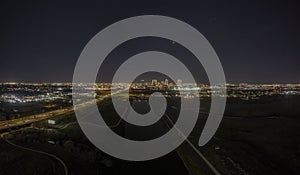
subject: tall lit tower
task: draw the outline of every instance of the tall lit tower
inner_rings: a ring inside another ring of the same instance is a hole
[[[178,86],[182,86],[182,80],[178,79],[176,85]]]
[[[165,85],[168,85],[169,84],[168,79],[165,79],[165,83],[164,81]]]
[[[151,85],[155,86],[156,84],[157,86],[157,80],[155,79],[153,79],[151,83]]]

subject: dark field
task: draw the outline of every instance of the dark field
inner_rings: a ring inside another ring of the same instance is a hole
[[[222,174],[298,174],[300,170],[300,109],[300,96],[274,96],[253,100],[228,99],[225,114],[220,126],[213,139],[203,147],[198,147],[197,143],[206,119],[210,104],[210,99],[201,99],[201,107],[199,120],[188,139],[193,143],[216,168]],[[69,174],[105,174],[121,174],[125,172],[131,174],[167,174],[171,172],[175,174],[211,174],[199,156],[193,151],[189,145],[185,142],[175,151],[159,159],[139,163],[118,160],[103,153],[91,144],[84,135],[77,123],[73,113],[52,118],[56,121],[56,125],[50,125],[45,121],[36,123],[29,128],[24,128],[11,134],[8,140],[22,146],[47,152],[57,156],[65,162],[68,168]],[[47,156],[17,148],[7,143],[4,138],[1,142],[0,162],[1,168],[0,174],[38,174],[64,174],[63,166],[56,160]],[[132,127],[120,120],[109,101],[99,104],[99,109],[108,125],[112,126],[113,130],[120,135],[134,139],[141,136],[143,132],[135,132],[139,135],[132,134]],[[166,113],[175,121],[178,114],[179,104],[176,99],[169,99],[169,107]],[[164,117],[160,121],[159,128],[152,128],[158,133],[164,133],[168,130],[167,121]],[[137,103],[132,105],[138,107],[137,111],[148,110],[145,101]],[[153,137],[148,129],[142,139]]]
[[[300,98],[297,96],[278,96],[276,97],[266,97],[261,99],[245,101],[238,99],[228,99],[226,108],[225,115],[217,132],[212,140],[208,144],[203,147],[199,148],[216,167],[224,174],[298,174],[300,170],[300,110],[299,112]],[[202,110],[196,127],[191,135],[190,139],[196,146],[206,118],[206,113],[209,108],[209,100],[202,98]]]

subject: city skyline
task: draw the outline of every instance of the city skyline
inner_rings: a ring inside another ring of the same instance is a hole
[[[298,175],[300,171],[300,43],[300,3],[296,1],[262,1],[258,0],[202,1],[125,1],[119,0],[101,1],[95,0],[28,1],[0,1],[0,8],[0,157],[0,175],[30,175],[34,174],[53,175],[97,175],[141,175],[167,174],[174,175],[259,175],[263,174],[282,175]]]

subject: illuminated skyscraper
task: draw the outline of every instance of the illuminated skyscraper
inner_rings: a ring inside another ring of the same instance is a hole
[[[164,81],[165,85],[168,85],[169,84],[168,79],[165,79],[165,83]]]
[[[153,79],[151,83],[151,85],[155,86],[156,84],[157,86],[157,80],[155,79]]]
[[[176,84],[178,85],[176,86],[182,86],[182,80],[178,79]]]

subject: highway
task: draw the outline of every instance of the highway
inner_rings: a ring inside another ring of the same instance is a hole
[[[209,162],[206,158],[191,142],[188,138],[185,140],[188,144],[199,157],[201,157],[201,158],[206,164],[213,173],[213,174],[217,175],[221,175],[219,171]],[[166,113],[165,115],[172,126],[174,126],[174,122],[171,119]],[[179,130],[175,127],[175,128],[178,132],[180,135],[184,136],[184,134]]]
[[[11,128],[16,128],[21,126],[28,125],[32,123],[47,119],[73,111],[73,107],[69,107],[67,108],[55,110],[52,111],[39,114],[28,116],[16,119],[9,120],[3,121],[0,122],[0,131],[4,131]]]
[[[178,174],[184,175],[189,173],[181,159],[175,151],[174,151],[169,154],[160,158],[154,160],[143,162],[136,162],[122,161],[118,172],[123,173],[125,172],[129,174],[141,173],[142,174],[160,174],[164,173],[169,174]],[[168,131],[168,127],[172,127],[174,124],[170,117],[166,113],[165,115],[169,122],[167,123],[161,120],[149,127],[136,127],[127,123],[123,123],[121,119],[115,124],[108,126],[111,128],[124,127],[124,137],[128,139],[135,140],[150,140],[158,137],[164,134]],[[187,138],[186,142],[191,150],[192,150],[194,155],[200,159],[199,163],[203,166],[207,166],[209,172],[203,174],[209,174],[220,175],[219,171],[215,168],[197,148]],[[149,106],[145,100],[134,100],[132,106],[136,111],[140,113],[144,113],[149,110],[146,106]],[[104,127],[94,123],[90,125],[96,125],[100,127]],[[124,109],[124,114],[125,114],[128,109]],[[87,116],[92,115],[87,112]]]
[[[127,123],[125,123],[124,129],[125,133],[125,137],[132,140],[150,140],[164,135],[168,130],[174,126],[174,123],[169,115],[165,113],[165,117],[166,117],[168,121],[163,121],[161,120],[152,125],[148,127],[137,127]],[[169,154],[157,160],[153,160],[151,165],[156,163],[156,162],[160,162],[155,166],[150,170],[150,164],[148,168],[142,164],[138,166],[144,166],[145,168],[141,170],[146,174],[157,174],[160,169],[159,169],[162,165],[168,167],[168,163],[165,162],[171,162],[175,168],[176,172],[172,173],[178,174],[179,171],[181,175],[187,173],[186,169],[181,160],[177,154],[175,150]],[[194,155],[199,157],[200,161],[196,163],[202,163],[200,164],[208,170],[202,173],[205,174],[222,175],[213,165],[188,138],[184,141],[189,145],[189,147],[194,153]],[[132,106],[136,111],[140,113],[144,113],[150,110],[150,106],[148,105],[146,100],[136,100],[132,102]],[[185,137],[181,131],[175,127],[177,130],[179,135]],[[140,163],[128,163],[129,165],[133,166]],[[160,159],[165,160],[161,162],[161,160]],[[172,169],[168,171],[173,171]],[[170,174],[170,172],[167,173]]]
[[[0,133],[1,131],[3,132],[7,131],[9,129],[17,128],[23,126],[29,125],[36,122],[52,118],[66,113],[73,112],[74,108],[75,107],[72,106],[65,108],[51,111],[39,114],[28,116],[16,119],[1,121],[0,122]],[[94,104],[95,101],[93,100],[94,101],[89,101],[76,105],[76,108],[83,108],[88,106]],[[110,96],[111,95],[104,95],[104,96],[96,100],[96,103],[98,103],[102,101],[106,98]],[[115,93],[119,93],[122,91],[119,91]]]
[[[120,168],[118,168],[118,174],[128,174],[137,175],[144,174],[142,175],[165,174],[172,174],[189,175],[189,173],[181,159],[175,150],[168,154],[159,158],[153,160],[147,161],[124,161],[120,162]],[[166,133],[168,129],[163,121],[161,120],[150,126],[143,127],[139,127],[132,125],[128,123],[123,123],[120,126],[124,127],[124,137],[129,139],[136,140],[146,140],[153,139],[162,135]],[[144,113],[149,110],[149,106],[147,101],[143,100],[134,100],[132,106],[137,112]]]
[[[173,152],[161,158],[150,161],[144,162],[133,162],[123,161],[119,171],[134,174],[133,169],[139,169],[138,173],[143,172],[142,174],[161,174],[161,172],[170,173],[177,174],[179,173],[183,175],[189,173],[186,168],[181,159],[177,154],[175,150]],[[167,125],[169,128],[169,124],[174,125],[174,124],[170,117],[167,114],[165,115],[169,122],[166,124],[165,122],[161,121],[149,128],[143,128],[143,130],[136,130],[137,128],[127,124],[126,122],[123,126],[121,119],[115,124],[110,126],[110,128],[119,127],[124,127],[124,136],[129,139],[136,140],[147,140],[155,138],[160,136],[164,134],[167,130]],[[62,109],[60,109],[44,113],[11,120],[5,121],[0,122],[0,131],[4,132],[6,130],[13,128],[17,128],[21,126],[28,125],[32,123],[44,120],[60,115],[71,112],[74,110],[73,106]],[[210,174],[221,175],[218,171],[205,157],[187,138],[186,142],[199,158],[203,160],[201,164],[206,164],[212,173],[208,173]],[[44,152],[37,150],[35,150],[17,145],[7,140],[4,140],[9,144],[18,148],[43,154],[53,158],[60,162],[65,168],[65,174],[69,173],[64,162],[59,158],[54,155]],[[139,101],[133,101],[133,107],[138,111],[142,112],[148,110],[146,105],[147,101],[143,100]],[[94,103],[94,101],[88,101],[75,106],[78,108],[83,108]],[[63,129],[78,122],[73,122],[66,125],[61,129]],[[97,99],[97,103],[101,101],[109,95]],[[128,109],[125,109],[124,112],[125,114]]]

